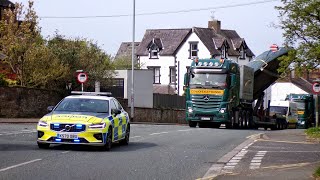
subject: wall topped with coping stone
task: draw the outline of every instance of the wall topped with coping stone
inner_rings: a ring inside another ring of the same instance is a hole
[[[49,106],[56,105],[60,100],[64,98],[66,94],[60,93],[55,91],[39,89],[28,88],[18,87],[0,87],[0,118],[40,118],[47,113],[47,107]],[[159,123],[185,124],[185,111],[183,110],[170,109],[150,108],[134,108],[134,122]],[[130,115],[131,110],[128,106],[128,102],[127,99],[118,99],[119,101],[129,114]]]
[[[47,107],[52,105],[56,105],[64,96],[65,94],[50,90],[39,89],[20,87],[0,87],[0,118],[39,118],[47,113]]]

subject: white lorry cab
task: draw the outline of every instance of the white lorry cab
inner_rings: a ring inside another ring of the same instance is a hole
[[[288,126],[290,128],[295,128],[297,127],[298,117],[298,110],[297,105],[295,102],[285,101],[271,101],[270,104],[270,116],[283,119],[285,118]]]

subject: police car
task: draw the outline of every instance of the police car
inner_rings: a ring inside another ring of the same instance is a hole
[[[110,150],[113,143],[118,142],[125,145],[129,144],[130,130],[130,123],[128,114],[114,97],[105,96],[109,93],[71,92],[79,95],[71,95],[66,97],[58,103],[55,107],[53,106],[48,107],[49,113],[41,118],[38,123],[37,130],[38,137],[37,142],[39,148],[48,148],[52,144],[78,144],[85,145],[100,146],[105,150]]]

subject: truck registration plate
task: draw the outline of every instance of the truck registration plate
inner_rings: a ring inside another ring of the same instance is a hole
[[[201,117],[201,120],[210,120],[210,117]]]
[[[67,139],[78,139],[78,135],[76,134],[68,134],[70,133],[66,134],[67,133],[63,134],[58,134],[57,136],[58,138]]]

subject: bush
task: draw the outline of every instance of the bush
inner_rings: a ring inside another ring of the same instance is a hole
[[[305,130],[305,132],[307,135],[308,136],[312,138],[320,138],[320,128],[314,127],[312,128],[308,128],[310,129]]]
[[[5,75],[1,74],[0,75],[0,86],[8,86],[8,83],[5,78]]]

